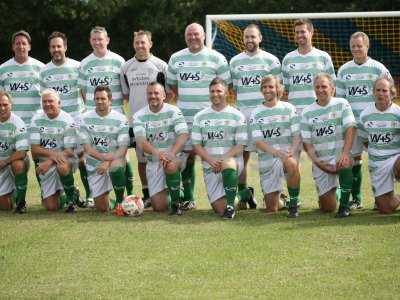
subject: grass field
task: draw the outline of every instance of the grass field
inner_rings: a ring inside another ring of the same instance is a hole
[[[350,218],[338,220],[331,214],[321,214],[317,209],[316,193],[312,181],[309,161],[304,160],[302,164],[302,206],[299,219],[288,219],[284,211],[274,214],[266,214],[262,209],[241,211],[233,221],[224,221],[211,212],[206,197],[199,164],[197,170],[197,189],[198,209],[180,217],[146,211],[141,218],[118,218],[112,215],[103,215],[89,209],[81,209],[74,215],[46,212],[41,206],[35,179],[31,170],[28,198],[28,215],[15,215],[8,212],[0,212],[0,299],[129,299],[133,298],[160,299],[192,298],[199,299],[398,299],[400,290],[399,280],[400,270],[399,256],[400,250],[400,213],[382,217],[372,210],[372,201],[368,176],[364,176],[365,209],[353,213]],[[256,189],[257,198],[260,206],[261,196],[255,161],[250,164],[250,182]],[[364,174],[368,171],[364,164]]]

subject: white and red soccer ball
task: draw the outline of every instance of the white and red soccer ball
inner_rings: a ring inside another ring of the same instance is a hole
[[[125,215],[130,216],[137,216],[135,217],[142,215],[144,210],[144,205],[141,197],[134,195],[128,195],[128,196],[124,198],[121,205]]]

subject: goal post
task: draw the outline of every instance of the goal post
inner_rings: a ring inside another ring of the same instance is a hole
[[[370,38],[369,56],[381,62],[388,68],[395,80],[398,92],[400,92],[400,11],[390,11],[386,12],[356,12],[334,13],[310,13],[288,14],[251,14],[229,15],[206,15],[206,45],[217,50],[229,60],[235,55],[243,51],[244,47],[242,39],[243,28],[252,23],[257,24],[260,28],[263,38],[261,48],[277,56],[281,61],[286,54],[297,48],[294,39],[293,21],[304,17],[312,20],[314,26],[313,45],[318,48],[327,52],[331,55],[336,73],[340,66],[352,58],[349,46],[349,39],[352,33],[359,31],[365,32]]]

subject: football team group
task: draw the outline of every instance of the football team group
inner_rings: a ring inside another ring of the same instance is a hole
[[[135,148],[144,202],[146,207],[176,215],[196,207],[194,191],[196,154],[201,158],[205,185],[211,208],[225,219],[233,219],[237,209],[256,208],[254,188],[247,186],[247,167],[251,152],[257,152],[260,183],[267,212],[274,212],[286,207],[290,218],[298,217],[300,183],[299,158],[303,150],[312,162],[312,172],[318,196],[318,205],[322,212],[336,212],[335,216],[341,218],[349,216],[352,209],[361,208],[362,152],[368,151],[369,170],[376,209],[382,213],[391,213],[400,205],[400,198],[394,194],[394,181],[400,178],[400,107],[391,101],[397,96],[394,83],[388,70],[384,65],[368,56],[369,38],[363,31],[352,34],[349,43],[353,59],[341,66],[336,74],[329,54],[312,46],[313,26],[307,18],[294,21],[294,37],[297,47],[280,61],[276,56],[261,49],[262,36],[259,28],[252,23],[243,30],[244,51],[232,58],[229,65],[224,55],[204,46],[205,35],[203,27],[195,22],[185,28],[186,48],[173,54],[168,64],[151,54],[152,37],[150,32],[141,30],[133,33],[134,56],[127,61],[108,49],[110,39],[105,28],[96,26],[91,30],[89,39],[93,52],[80,62],[67,57],[67,38],[62,32],[53,32],[48,39],[51,61],[45,65],[30,56],[31,38],[27,31],[18,31],[11,36],[14,57],[0,65],[0,209],[26,213],[27,172],[31,161],[34,166],[43,206],[50,211],[63,210],[73,212],[79,207],[91,206],[101,212],[113,210],[117,216],[125,215],[121,205],[125,196],[133,194],[133,171],[128,153],[129,148]],[[73,175],[78,168],[87,197],[80,197]],[[287,185],[287,195],[282,195],[284,179]],[[111,190],[115,191],[115,199],[108,198]]]

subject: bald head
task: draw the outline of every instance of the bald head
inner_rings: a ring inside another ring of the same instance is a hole
[[[185,40],[190,52],[195,53],[200,51],[204,48],[205,34],[204,29],[200,24],[196,23],[192,23],[187,26],[185,30]]]

